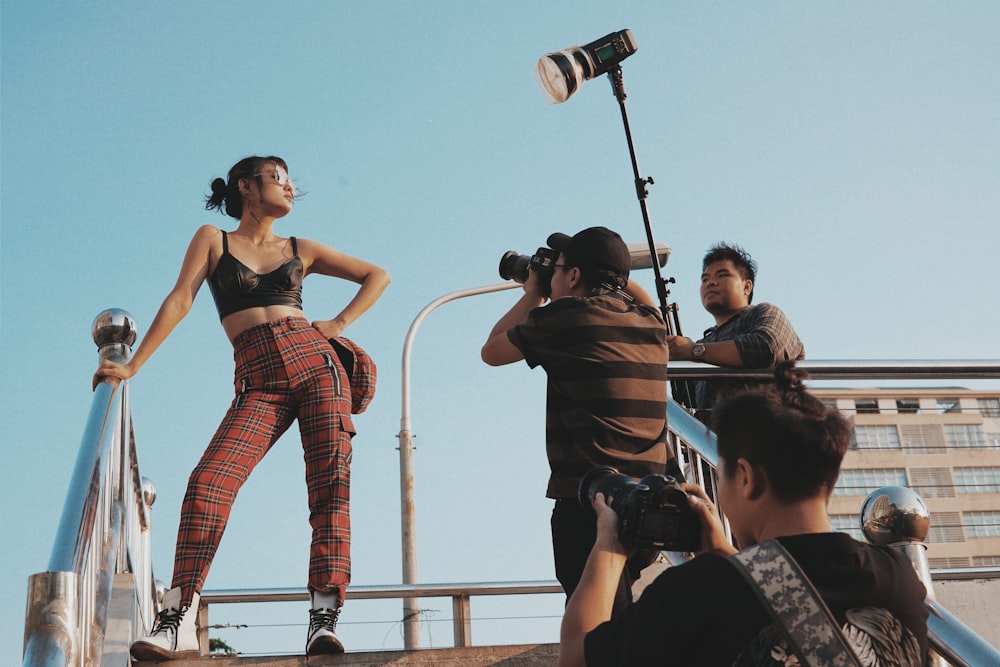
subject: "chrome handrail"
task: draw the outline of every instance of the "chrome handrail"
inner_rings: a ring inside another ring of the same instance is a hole
[[[103,620],[95,617],[95,604],[90,604],[86,591],[104,596],[110,592],[106,561],[108,552],[92,553],[91,544],[107,543],[112,554],[117,550],[120,533],[120,511],[106,512],[109,503],[113,503],[106,491],[109,479],[114,473],[113,444],[120,422],[123,391],[118,387],[103,385],[97,387],[51,554],[48,571],[32,575],[29,581],[29,596],[25,630],[24,664],[35,666],[93,664],[89,657],[92,642],[88,630],[94,628],[103,633]]]
[[[948,380],[958,379],[965,380],[1000,379],[1000,359],[940,360],[928,361],[922,360],[902,359],[896,360],[807,360],[797,362],[797,367],[808,371],[812,380],[910,380],[915,379]],[[695,362],[670,362],[670,379],[690,380],[745,378],[768,379],[773,377],[773,372],[766,369],[740,369],[722,368]]]
[[[143,499],[133,491],[138,468],[135,464],[127,384],[100,383],[95,390],[50,557],[48,571],[30,576],[25,627],[23,664],[38,667],[90,666],[101,663],[115,574],[122,570],[127,560],[122,554],[123,533],[133,532],[132,525],[146,525],[145,508],[135,507]],[[135,335],[134,320],[124,311],[110,309],[97,317],[92,331],[101,357],[122,361],[128,357]]]
[[[1000,651],[987,642],[933,599],[927,599],[925,605],[929,611],[928,624],[928,642],[938,655],[955,667],[994,667],[1000,664]]]

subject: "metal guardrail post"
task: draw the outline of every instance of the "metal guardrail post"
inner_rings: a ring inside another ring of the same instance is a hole
[[[33,667],[88,666],[94,664],[103,645],[111,587],[121,531],[122,509],[118,476],[121,453],[113,445],[122,438],[124,387],[103,383],[96,388],[52,549],[47,572],[35,574],[30,578],[25,630],[24,664]],[[113,309],[100,313],[91,330],[101,358],[126,360],[136,336],[134,319],[124,311]]]
[[[925,604],[929,611],[928,626],[928,639],[932,652],[930,664],[936,667],[951,665],[973,667],[995,667],[1000,664],[1000,651],[986,642],[960,620],[949,613],[936,602],[924,541],[930,529],[930,511],[926,503],[918,493],[906,487],[888,486],[871,491],[862,505],[860,516],[863,534],[870,543],[894,548],[908,557],[927,592]]]
[[[59,571],[33,574],[29,579],[29,584],[25,630],[24,666],[28,667],[45,666],[64,666],[76,664],[81,653],[79,611],[80,575],[73,572]]]

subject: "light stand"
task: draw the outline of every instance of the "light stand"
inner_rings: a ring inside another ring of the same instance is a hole
[[[615,96],[619,104],[631,160],[637,197],[640,205],[651,258],[657,294],[661,310],[666,326],[668,335],[682,335],[678,313],[677,303],[668,303],[669,290],[666,285],[675,281],[672,277],[665,280],[662,276],[656,257],[656,249],[646,202],[649,193],[646,185],[655,183],[652,178],[643,178],[640,174],[631,133],[625,102],[627,95],[624,88],[622,68],[616,64],[607,74]],[[689,383],[681,381],[671,381],[671,388],[674,399],[690,409],[693,405],[693,392]]]

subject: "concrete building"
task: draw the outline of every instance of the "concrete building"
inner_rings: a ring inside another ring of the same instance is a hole
[[[813,389],[814,393],[854,421],[851,449],[846,456],[830,508],[835,527],[863,540],[857,522],[862,501],[872,490],[885,485],[903,485],[914,489],[925,499],[931,513],[931,528],[927,540],[929,566],[934,568],[1000,567],[1000,392],[938,387],[913,389]]]

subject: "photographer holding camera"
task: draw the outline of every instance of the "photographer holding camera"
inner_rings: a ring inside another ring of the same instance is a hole
[[[591,227],[571,236],[557,233],[547,237],[548,248],[539,248],[522,280],[508,272],[509,252],[501,263],[501,276],[523,281],[524,294],[493,328],[482,350],[482,359],[493,367],[525,360],[530,367],[542,366],[547,373],[546,450],[551,472],[546,495],[555,500],[551,524],[556,575],[568,597],[576,587],[597,533],[594,512],[581,506],[577,496],[581,478],[594,465],[609,465],[634,478],[667,471],[668,459],[672,461],[666,442],[667,370],[668,352],[664,320],[649,294],[629,279],[632,258],[620,235],[604,227]],[[631,580],[651,558],[643,562],[636,558],[616,584],[616,612],[631,602]]]
[[[818,591],[863,665],[924,665],[927,658],[925,591],[908,559],[895,549],[858,542],[846,534],[833,532],[826,509],[850,440],[850,424],[837,412],[828,408],[804,389],[805,372],[786,361],[776,367],[775,386],[737,395],[718,404],[714,417],[719,456],[718,499],[730,522],[736,543],[745,549],[776,538]],[[613,618],[610,612],[617,579],[626,561],[627,551],[619,539],[618,515],[597,492],[593,494],[599,534],[578,587],[567,606],[561,633],[559,667],[578,665],[725,665],[746,666],[800,664],[755,591],[728,557],[736,553],[702,488],[685,483],[689,505],[701,522],[701,551],[692,561],[665,570],[623,614]],[[780,588],[786,599],[798,592],[795,588]]]

